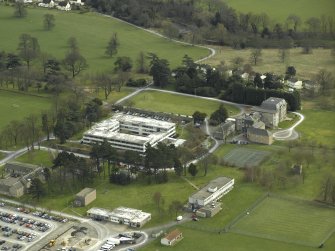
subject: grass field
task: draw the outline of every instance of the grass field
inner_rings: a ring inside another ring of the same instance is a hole
[[[16,51],[19,40],[19,36],[23,33],[27,33],[37,38],[41,47],[41,51],[47,52],[62,60],[67,50],[66,45],[69,37],[76,37],[82,55],[86,58],[89,65],[89,70],[85,72],[92,72],[110,70],[114,69],[114,61],[117,56],[128,56],[132,58],[134,62],[140,51],[156,53],[159,57],[168,59],[172,67],[179,65],[184,55],[187,54],[194,59],[198,59],[209,54],[209,51],[205,49],[176,43],[149,33],[117,20],[94,13],[79,14],[74,12],[54,11],[43,8],[28,8],[28,13],[27,17],[23,19],[13,18],[13,8],[1,5],[0,12],[0,32],[6,39],[0,39],[0,46],[1,50],[10,51]],[[117,33],[120,44],[117,55],[111,59],[106,57],[104,53],[108,42],[113,32]],[[51,31],[47,31],[43,30],[43,15],[47,13],[55,15],[55,28]]]
[[[172,113],[177,114],[188,115],[192,115],[196,111],[204,112],[209,115],[215,111],[220,105],[220,103],[216,101],[211,101],[193,97],[188,97],[180,95],[159,92],[157,91],[146,91],[140,93],[127,101],[128,106],[130,102],[132,106],[138,108],[151,111]],[[224,105],[229,112],[229,116],[237,114],[239,110],[236,107],[228,105]]]
[[[246,13],[250,12],[260,14],[263,12],[268,14],[269,17],[275,21],[283,22],[290,14],[294,14],[300,17],[304,21],[311,17],[319,17],[324,14],[330,16],[335,17],[334,12],[335,6],[335,2],[332,0],[293,0],[295,1],[287,0],[227,0],[221,0],[240,12]]]
[[[223,157],[224,162],[231,166],[243,168],[248,167],[252,167],[259,166],[262,161],[270,154],[270,152],[264,151],[260,151],[252,149],[240,148],[235,148]]]
[[[320,205],[308,203],[304,201],[278,198],[269,196],[253,209],[247,213],[231,227],[230,231],[257,237],[271,239],[285,242],[317,247],[326,240],[335,229],[335,216],[333,208],[327,208]]]
[[[4,128],[10,121],[15,120],[23,120],[27,116],[32,113],[39,115],[39,111],[40,112],[44,110],[48,110],[51,106],[51,102],[49,98],[40,97],[12,92],[0,90],[0,129]]]
[[[335,68],[335,57],[331,55],[331,49],[314,49],[312,54],[301,54],[301,48],[290,49],[289,57],[285,63],[281,62],[278,56],[278,49],[262,49],[262,61],[257,66],[252,65],[254,71],[263,73],[270,72],[280,75],[284,75],[286,70],[287,66],[293,65],[295,68],[297,77],[303,80],[312,78],[321,69],[326,69],[331,72],[334,72]],[[220,64],[221,61],[225,61],[225,65],[231,65],[234,58],[239,57],[244,59],[244,64],[250,64],[250,59],[251,49],[236,50],[228,47],[223,47],[215,46],[217,53],[215,56],[203,62],[216,66]]]
[[[302,139],[314,140],[318,143],[324,144],[334,148],[335,144],[335,134],[334,130],[335,112],[333,111],[319,110],[315,110],[307,109],[300,112],[305,116],[305,120],[295,129],[301,134]]]

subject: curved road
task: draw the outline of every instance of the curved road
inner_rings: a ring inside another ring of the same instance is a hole
[[[303,114],[296,112],[292,112],[295,114],[299,116],[300,117],[299,121],[297,121],[294,125],[287,129],[281,130],[277,132],[273,133],[273,135],[274,139],[279,140],[294,140],[298,138],[299,137],[298,133],[294,130],[297,126],[301,124],[305,118]]]

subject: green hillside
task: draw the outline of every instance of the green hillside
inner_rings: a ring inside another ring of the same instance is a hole
[[[68,38],[72,36],[77,39],[81,53],[86,58],[89,65],[89,72],[108,70],[113,69],[115,57],[120,56],[129,56],[135,61],[140,51],[156,53],[159,57],[168,59],[172,67],[179,65],[184,55],[187,54],[194,59],[198,59],[209,54],[208,50],[191,46],[179,44],[157,36],[115,19],[94,13],[81,14],[73,12],[66,12],[53,10],[49,10],[42,8],[28,8],[28,13],[27,17],[22,19],[13,17],[13,8],[2,5],[0,7],[0,50],[10,51],[15,52],[18,46],[19,36],[23,33],[27,33],[35,37],[37,37],[42,51],[49,53],[62,60],[67,49],[66,46]],[[105,49],[110,38],[113,32],[117,33],[120,44],[117,55],[111,59],[105,56]],[[43,16],[47,13],[55,15],[55,28],[51,31],[45,31],[43,28]]]

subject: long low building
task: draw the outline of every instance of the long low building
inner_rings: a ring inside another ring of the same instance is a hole
[[[87,216],[94,219],[98,220],[102,220],[109,221],[120,224],[124,224],[129,226],[138,228],[143,226],[146,223],[151,220],[151,215],[152,214],[141,211],[141,210],[123,207],[119,207],[111,211],[105,209],[97,208],[94,207],[87,211]]]
[[[81,143],[90,144],[101,143],[106,140],[110,143],[112,147],[122,150],[130,150],[144,153],[146,149],[146,145],[148,144],[154,147],[160,142],[166,139],[166,138],[174,136],[176,132],[175,123],[148,118],[129,115],[118,113],[109,119],[96,124],[89,130],[85,132]]]
[[[197,209],[205,206],[221,198],[226,194],[233,189],[234,185],[234,179],[226,177],[219,177],[213,180],[207,185],[200,190],[196,192],[189,197],[189,203],[192,207],[193,209]]]

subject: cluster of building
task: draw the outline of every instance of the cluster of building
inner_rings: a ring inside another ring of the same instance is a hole
[[[24,195],[28,190],[31,184],[31,178],[41,175],[43,171],[42,167],[25,163],[17,162],[8,162],[4,167],[0,181],[0,194],[13,197],[20,197]]]
[[[85,4],[79,0],[73,1],[55,0],[15,0],[17,1],[21,1],[26,4],[32,4],[37,3],[37,6],[47,8],[54,8],[65,11],[70,11],[71,9],[71,5],[82,6]]]
[[[148,144],[153,147],[157,145],[160,142],[175,135],[176,131],[176,127],[175,123],[143,117],[128,115],[121,113],[117,113],[111,118],[96,124],[89,130],[85,132],[81,143],[90,144],[102,143],[105,139],[114,148],[122,150],[130,150],[142,153],[146,152],[146,145]]]
[[[87,211],[87,216],[93,219],[98,220],[108,221],[120,224],[124,224],[133,227],[137,228],[141,227],[146,223],[151,220],[151,215],[152,214],[141,211],[141,210],[123,207],[119,207],[115,209],[112,211],[100,208],[93,207]]]
[[[236,132],[241,133],[250,141],[256,143],[271,145],[273,142],[273,134],[267,129],[274,129],[278,128],[279,123],[286,119],[287,111],[287,102],[281,98],[271,97],[262,102],[261,106],[257,107],[253,107],[251,113],[241,115],[234,119],[229,119],[222,125],[220,127],[215,134],[216,138],[222,139]]]
[[[298,90],[298,91],[303,89],[311,91],[311,90],[317,93],[320,89],[320,84],[314,81],[310,80],[301,80],[295,77],[291,77],[286,80],[283,79],[283,77],[277,75],[273,75],[274,78],[281,83],[287,88],[289,92],[293,92],[294,90]],[[238,75],[243,79],[247,81],[254,81],[255,75],[256,77],[256,72],[251,72],[251,73],[240,71],[242,70],[238,70],[234,73],[232,69],[227,71],[228,76],[232,76],[233,74]],[[260,77],[264,82],[267,76],[263,74]]]

